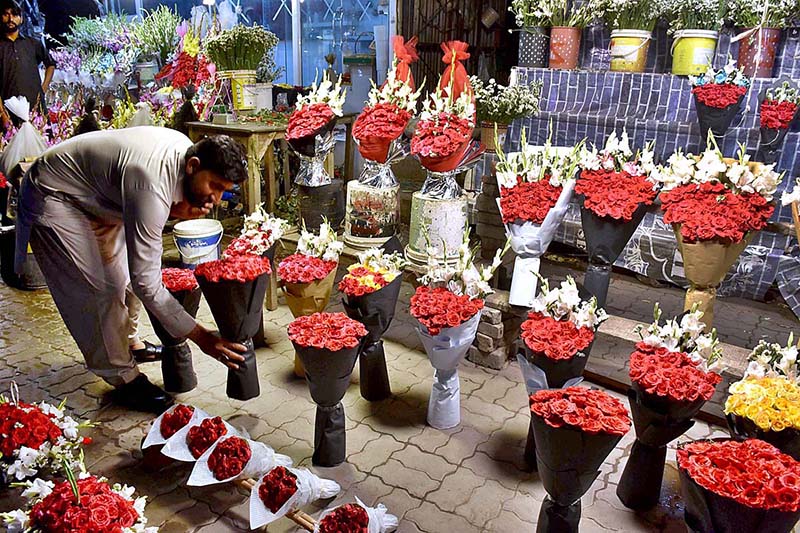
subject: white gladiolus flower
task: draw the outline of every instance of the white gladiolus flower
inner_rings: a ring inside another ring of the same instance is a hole
[[[22,493],[22,496],[27,499],[42,499],[51,494],[55,486],[52,481],[46,481],[36,477],[31,483]]]

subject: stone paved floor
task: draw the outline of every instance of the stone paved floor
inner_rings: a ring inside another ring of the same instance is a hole
[[[395,341],[412,334],[404,326],[403,309],[387,349],[394,398],[373,404],[360,398],[358,386],[352,384],[345,397],[349,461],[335,469],[311,468],[320,475],[336,480],[344,490],[336,499],[310,506],[305,511],[314,515],[327,506],[351,501],[356,494],[367,504],[383,503],[400,518],[399,532],[462,533],[477,531],[510,532],[533,531],[544,492],[536,475],[523,470],[522,453],[529,420],[526,397],[515,363],[498,373],[465,362],[461,367],[462,425],[443,432],[425,426],[426,405],[433,375],[425,354]],[[247,495],[231,487],[186,488],[189,468],[176,464],[156,473],[143,472],[139,447],[151,416],[120,410],[107,402],[108,386],[85,370],[81,358],[46,291],[31,293],[19,292],[0,284],[0,388],[7,389],[12,379],[18,383],[23,400],[31,401],[67,399],[67,406],[79,416],[89,418],[102,424],[91,432],[95,442],[88,448],[86,462],[91,472],[132,484],[151,499],[146,513],[152,525],[159,525],[164,533],[248,531]],[[314,408],[304,382],[291,377],[292,348],[284,331],[292,316],[283,304],[278,310],[267,314],[266,335],[272,347],[257,351],[262,393],[259,398],[243,403],[225,398],[225,368],[194,350],[200,383],[199,389],[178,398],[222,417],[295,460],[296,465],[311,466]],[[609,456],[598,479],[583,500],[582,532],[613,531],[685,531],[676,494],[674,465],[668,464],[662,505],[647,514],[637,515],[622,507],[614,492],[633,439],[632,431]],[[696,438],[722,434],[720,429],[699,422],[687,435]],[[16,490],[0,492],[0,511],[16,507],[18,498]],[[296,531],[294,524],[285,519],[268,527],[270,532]],[[153,381],[161,382],[158,364],[142,366]],[[199,318],[208,325],[214,324],[204,303]]]

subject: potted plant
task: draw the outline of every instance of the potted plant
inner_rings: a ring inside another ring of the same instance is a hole
[[[616,1],[602,0],[591,0],[589,10],[597,16],[602,16],[612,29],[610,49],[611,53],[611,61],[610,70],[621,72],[643,72],[645,69],[649,45],[656,22],[662,14],[663,8],[660,3],[649,0],[620,0]]]
[[[476,101],[476,109],[477,119],[481,127],[481,140],[486,147],[486,151],[494,152],[496,148],[496,141],[502,146],[509,126],[515,119],[539,113],[539,100],[542,88],[541,80],[526,86],[513,85],[509,86],[498,85],[493,78],[485,82],[472,75],[470,82],[473,88]],[[495,129],[497,129],[497,139],[495,139]]]
[[[714,59],[720,29],[723,25],[726,3],[719,0],[674,0],[670,5],[667,15],[669,19],[669,31],[673,36],[673,43],[671,48],[672,62],[672,73],[678,75],[700,75]]]
[[[731,42],[739,42],[738,63],[747,77],[771,77],[777,48],[780,38],[782,28],[787,27],[795,14],[797,3],[791,0],[772,0],[768,2],[761,0],[729,0],[728,5],[729,20],[738,28],[743,29]]]
[[[512,0],[509,10],[514,14],[516,23],[519,28],[520,36],[518,62],[518,66],[523,67],[543,68],[547,66],[551,9],[549,5],[538,0]]]
[[[565,69],[569,70],[578,68],[582,29],[594,18],[588,3],[578,7],[573,0],[549,0],[551,13],[549,21],[551,26],[550,37],[549,69]]]

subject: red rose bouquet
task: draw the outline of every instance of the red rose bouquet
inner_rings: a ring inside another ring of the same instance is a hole
[[[250,460],[252,456],[252,452],[247,441],[239,437],[230,437],[222,440],[215,446],[208,458],[208,466],[213,475],[216,480],[223,481],[238,476],[243,471],[245,466]]]
[[[180,429],[188,424],[194,415],[195,409],[191,406],[179,404],[162,416],[159,427],[160,433],[164,439],[168,439]]]
[[[282,237],[289,227],[288,222],[265,211],[262,203],[253,213],[244,217],[244,223],[240,236],[233,240],[223,253],[223,257],[248,254],[270,258],[270,262],[274,261],[274,246]]]
[[[305,375],[312,398],[317,405],[315,424],[315,447],[311,463],[321,466],[334,466],[344,462],[346,453],[344,410],[341,401],[347,389],[362,340],[367,334],[367,330],[361,323],[351,319],[342,313],[315,313],[309,316],[302,316],[294,320],[288,327],[289,338],[292,342],[305,370]]]
[[[205,418],[197,425],[190,427],[186,435],[186,443],[193,457],[197,459],[207,451],[216,440],[228,433],[228,429],[221,417]]]
[[[265,258],[248,254],[246,255],[233,255],[220,260],[206,262],[198,265],[195,271],[195,275],[200,278],[203,278],[212,283],[218,283],[222,281],[231,281],[245,283],[253,281],[261,276],[265,274],[271,274],[271,269],[270,262]]]
[[[305,284],[323,280],[336,270],[339,261],[326,261],[319,258],[298,253],[289,256],[280,263],[278,269],[279,276],[284,282],[294,284]]]
[[[142,444],[143,450],[153,446],[163,446],[174,436],[180,432],[186,433],[192,427],[200,423],[203,420],[211,417],[202,410],[193,406],[184,404],[177,404],[166,411],[155,419],[151,425],[145,438]],[[185,444],[185,436],[181,439]]]
[[[765,227],[774,210],[772,199],[783,176],[772,170],[774,166],[751,162],[742,148],[737,159],[724,158],[712,138],[708,138],[711,146],[700,156],[685,155],[679,151],[671,156],[666,167],[659,172],[659,180],[664,184],[661,197],[664,221],[673,225],[684,263],[685,275],[691,285],[687,292],[685,309],[689,309],[697,302],[708,326],[713,321],[713,303],[717,287],[752,237],[752,233]]]
[[[690,79],[701,133],[701,147],[711,133],[717,141],[724,135],[738,111],[750,85],[750,81],[738,67],[732,57],[724,68],[717,70],[710,66],[706,72],[696,77]]]
[[[42,533],[156,533],[158,528],[148,527],[144,512],[146,497],[133,498],[134,488],[121,485],[109,485],[105,479],[86,474],[76,480],[72,472],[68,472],[68,480],[55,483],[38,479],[28,485],[22,495],[28,499],[28,508],[2,514],[2,519],[8,527],[8,531],[34,531]]]
[[[715,330],[705,334],[706,327],[702,321],[702,312],[693,310],[660,326],[661,312],[657,304],[654,311],[655,321],[645,329],[640,327],[638,331],[642,337],[630,358],[630,376],[632,385],[629,396],[637,437],[617,489],[617,494],[625,505],[633,509],[649,509],[659,501],[668,444],[693,426],[692,420],[715,392],[715,388],[722,378],[715,370],[721,368],[721,353]]]
[[[199,287],[193,271],[189,269],[173,268],[164,268],[162,271],[162,280],[166,288],[171,292],[191,291]]]
[[[767,164],[772,164],[778,161],[783,144],[791,124],[797,116],[800,108],[800,93],[795,82],[784,81],[779,87],[768,88],[760,105],[760,141],[759,160]]]
[[[368,507],[356,497],[356,503],[348,503],[326,511],[320,517],[315,533],[383,533],[395,529],[398,524],[397,517],[388,513],[387,509],[382,503],[373,508]]]
[[[8,482],[30,478],[41,472],[54,472],[63,467],[64,462],[70,465],[78,465],[81,445],[90,443],[92,439],[81,437],[80,430],[91,427],[91,423],[87,421],[79,422],[64,413],[65,401],[56,407],[48,403],[30,404],[18,401],[16,385],[12,383],[12,401],[8,401],[4,396],[0,395],[0,479],[4,479]]]
[[[721,439],[690,442],[678,447],[677,460],[680,476],[681,494],[686,505],[685,520],[691,531],[725,533],[767,531],[778,533],[790,533],[800,517],[800,463],[768,443],[754,439],[739,442]]]
[[[216,65],[201,51],[201,34],[187,22],[183,22],[175,29],[180,38],[177,48],[173,56],[155,77],[156,80],[167,80],[173,89],[179,89],[190,88],[196,91],[205,85],[213,86],[216,75]]]
[[[570,387],[557,390],[541,390],[530,396],[533,432],[535,436],[537,469],[548,496],[542,504],[538,519],[538,531],[552,533],[577,532],[581,513],[580,499],[588,490],[599,474],[600,466],[624,435],[629,431],[631,423],[628,413],[622,402],[601,391],[578,387]]]
[[[277,466],[291,466],[292,460],[287,456],[275,453],[270,447],[260,442],[250,440],[234,435],[230,436],[226,435],[220,438],[215,442],[200,456],[195,464],[187,482],[187,486],[204,486],[239,479],[244,479],[256,476]]]
[[[342,302],[345,311],[350,318],[357,320],[365,326],[368,333],[359,350],[360,389],[362,397],[370,401],[378,401],[389,397],[391,393],[382,337],[389,327],[393,318],[402,282],[402,271],[406,262],[401,253],[386,253],[381,249],[373,248],[358,254],[359,262],[349,267],[348,272],[339,284],[339,289],[344,295]]]
[[[276,466],[263,475],[251,491],[250,502],[250,529],[257,529],[269,524],[282,517],[291,511],[302,507],[319,499],[331,498],[339,494],[340,488],[336,482],[318,477],[306,469],[299,469]]]
[[[798,105],[797,101],[765,99],[760,106],[760,127],[767,129],[788,129],[790,125],[797,113]]]
[[[1,171],[0,174],[0,189],[5,189],[9,187],[9,183],[5,175]]]

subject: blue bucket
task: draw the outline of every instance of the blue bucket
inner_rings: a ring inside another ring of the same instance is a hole
[[[193,269],[199,264],[219,259],[223,232],[223,227],[219,221],[211,219],[186,220],[175,225],[173,231],[173,238],[181,256],[182,267]]]

